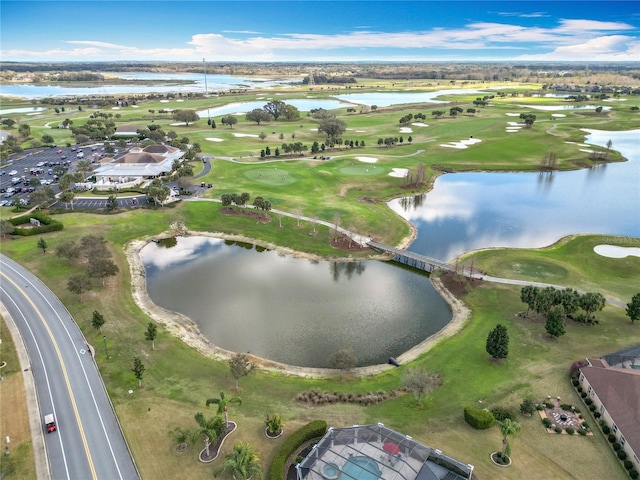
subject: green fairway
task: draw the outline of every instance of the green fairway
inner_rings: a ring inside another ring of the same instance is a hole
[[[255,168],[248,169],[244,172],[244,176],[249,180],[261,184],[271,186],[290,186],[298,181],[288,170],[273,166],[275,167]]]

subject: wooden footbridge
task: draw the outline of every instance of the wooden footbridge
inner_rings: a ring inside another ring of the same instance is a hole
[[[432,272],[439,269],[449,271],[456,271],[455,266],[417,253],[399,249],[380,243],[370,240],[366,244],[376,251],[392,254],[393,256],[392,260],[422,270],[429,272]]]

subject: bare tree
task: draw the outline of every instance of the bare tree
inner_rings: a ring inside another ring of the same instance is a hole
[[[430,392],[442,384],[442,382],[438,374],[434,373],[430,373],[426,370],[419,367],[414,367],[407,370],[402,377],[402,381],[404,388],[415,396],[418,405],[422,405],[422,399]]]

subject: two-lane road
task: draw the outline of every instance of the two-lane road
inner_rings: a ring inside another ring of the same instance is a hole
[[[139,475],[125,440],[96,365],[87,347],[86,340],[69,313],[57,297],[36,277],[24,268],[4,255],[0,255],[0,299],[12,317],[21,334],[29,357],[30,365],[35,382],[41,417],[49,413],[54,413],[59,431],[43,434],[52,479],[85,480],[95,479],[116,480],[138,479]],[[39,418],[44,433],[43,418]]]

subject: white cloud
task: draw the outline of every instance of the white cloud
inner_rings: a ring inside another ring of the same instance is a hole
[[[573,45],[561,46],[548,53],[543,54],[525,55],[520,56],[521,59],[538,60],[564,60],[611,61],[637,61],[640,57],[640,40],[632,37],[617,35],[612,36],[604,36],[592,39],[582,43]]]
[[[506,58],[505,54],[496,51],[511,51],[511,58],[574,60],[591,54],[593,59],[613,60],[638,60],[638,39],[622,34],[635,28],[627,23],[572,19],[563,19],[553,28],[527,27],[511,23],[471,22],[461,28],[448,29],[440,28],[415,32],[377,32],[358,27],[357,31],[332,35],[294,32],[280,35],[268,36],[249,31],[227,31],[220,33],[195,33],[186,45],[179,48],[140,48],[136,46],[90,40],[70,40],[66,42],[73,48],[35,51],[17,49],[0,51],[0,56],[5,59],[73,60],[91,58],[95,60],[176,60],[192,61],[203,58],[219,61],[239,60],[254,61],[301,60],[312,55],[315,60],[358,58],[362,59],[389,58],[391,50],[395,60],[438,58],[446,54],[451,59],[464,58],[463,51],[477,51],[486,59],[493,49],[495,59]],[[515,57],[518,50],[526,50],[531,53]],[[543,13],[521,14],[516,15],[543,15]],[[594,59],[593,55],[609,57]],[[473,57],[479,59],[477,52]]]

